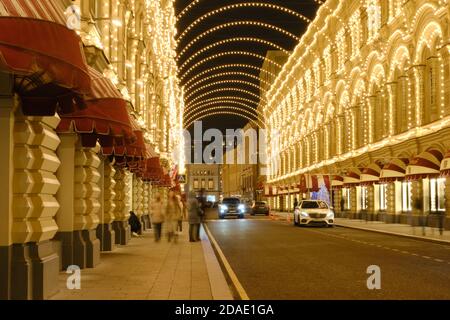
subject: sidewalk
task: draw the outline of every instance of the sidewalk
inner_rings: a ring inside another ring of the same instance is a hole
[[[371,221],[340,218],[335,218],[335,225],[337,226],[350,228],[393,235],[417,239],[420,240],[431,241],[444,244],[450,244],[450,231],[447,230],[443,232],[443,235],[440,234],[438,229],[429,227],[421,228],[423,227],[414,227],[404,224],[390,224],[378,221]],[[288,212],[280,212],[272,211],[277,220],[282,220],[287,221]],[[290,221],[293,222],[293,213],[290,213]]]
[[[81,290],[67,290],[66,282],[69,275],[64,272],[60,274],[59,281],[60,291],[50,299],[55,300],[214,300],[231,300],[232,296],[227,283],[212,249],[208,239],[203,230],[201,235],[202,241],[195,243],[188,242],[188,226],[185,222],[183,231],[177,243],[168,243],[167,239],[163,238],[160,243],[154,243],[152,230],[147,230],[140,238],[132,238],[127,246],[119,246],[112,252],[105,252],[101,254],[101,262],[96,268],[81,270]]]

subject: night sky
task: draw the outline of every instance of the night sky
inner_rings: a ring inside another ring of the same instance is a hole
[[[243,20],[264,22],[281,28],[299,37],[303,34],[308,26],[307,22],[293,15],[270,8],[252,7],[244,7],[224,11],[207,18],[190,30],[178,44],[178,65],[180,66],[190,57],[203,48],[218,41],[238,37],[253,37],[263,39],[274,43],[289,51],[295,48],[297,41],[276,31],[257,26],[233,26],[216,31],[207,35],[191,47],[180,57],[180,53],[187,44],[202,33],[220,24]],[[177,21],[178,38],[186,28],[199,17],[215,9],[232,4],[254,2],[275,4],[295,11],[313,20],[319,6],[318,1],[310,0],[266,0],[262,1],[238,0],[201,0]],[[206,51],[188,63],[179,74],[179,79],[192,66],[202,59],[215,54],[227,51],[246,51],[265,56],[268,50],[274,50],[274,48],[265,44],[245,41],[222,44]],[[205,70],[222,65],[236,63],[250,64],[258,67],[262,66],[263,61],[254,57],[232,55],[214,59],[200,65],[191,72],[181,82],[182,86],[192,77]],[[241,128],[249,121],[238,116],[228,115],[217,115],[203,119],[203,129],[217,128],[223,131],[228,128]],[[186,104],[197,96],[219,88],[234,87],[247,90],[259,96],[259,90],[251,86],[232,83],[230,84],[220,84],[206,88],[196,93],[188,99],[184,99]],[[255,79],[238,75],[214,78],[193,87],[190,92],[206,84],[222,80],[243,80],[251,82],[259,86],[259,82]],[[211,93],[200,100],[223,96],[233,96],[256,100],[256,98],[243,93],[232,91],[223,91],[215,93]],[[223,72],[243,71],[259,77],[259,71],[246,68],[228,68],[210,72],[208,76]],[[176,0],[176,16],[194,0]],[[188,90],[185,95],[189,94]]]

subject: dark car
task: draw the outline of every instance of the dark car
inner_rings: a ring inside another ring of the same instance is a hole
[[[252,209],[251,215],[255,215],[259,214],[268,215],[270,214],[270,209],[267,203],[263,201],[256,201],[253,206]]]
[[[245,217],[245,205],[241,203],[241,202],[239,198],[231,197],[228,198],[224,198],[219,206],[218,214],[220,219],[224,219],[227,216],[237,216],[241,219]]]

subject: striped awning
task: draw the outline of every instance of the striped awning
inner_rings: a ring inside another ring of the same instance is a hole
[[[351,168],[353,169],[349,169],[344,177],[344,182],[343,180],[344,187],[350,186],[359,185],[361,181],[361,176],[362,170],[359,168]]]
[[[380,183],[387,183],[395,181],[400,181],[404,180],[406,172],[406,168],[409,162],[409,159],[405,158],[397,158],[399,159],[394,159],[385,165],[383,167],[380,174]]]
[[[369,185],[378,183],[380,179],[380,176],[382,168],[382,164],[379,162],[373,162],[363,169],[361,173],[360,178],[361,185]]]
[[[421,179],[426,178],[432,178],[437,177],[442,173],[440,172],[441,166],[441,161],[443,160],[443,156],[442,152],[437,149],[430,148],[420,154],[412,159],[406,169],[405,179],[409,181]]]
[[[163,171],[161,166],[159,157],[155,157],[144,160],[145,164],[145,171],[143,175],[144,182],[145,181],[152,182],[156,182],[160,181],[163,175]]]
[[[83,100],[85,94],[89,94],[91,89],[90,79],[82,47],[82,41],[76,32],[66,27],[65,9],[62,5],[62,1],[38,0],[0,0],[0,70],[14,75],[15,79],[15,90],[21,98],[22,110],[25,115],[50,116],[57,111],[61,114],[72,112],[77,109],[85,107]]]
[[[441,164],[440,170],[442,176],[450,176],[450,149],[446,154]]]
[[[298,185],[299,191],[304,193],[307,192],[315,192],[319,191],[322,186],[325,186],[329,191],[331,188],[331,184],[330,177],[329,175],[311,174],[304,174],[300,176],[300,182]]]
[[[344,178],[342,176],[338,175],[334,175],[332,178],[331,185],[332,189],[338,189],[343,187],[344,182]]]
[[[61,121],[58,127],[58,132],[62,133],[67,132],[76,132],[80,134],[83,146],[88,147],[94,147],[98,140],[102,147],[111,147],[114,145],[125,145],[133,142],[135,137],[127,108],[127,102],[112,82],[92,67],[88,67],[92,85],[92,92],[86,99],[87,108],[68,114],[61,116]]]

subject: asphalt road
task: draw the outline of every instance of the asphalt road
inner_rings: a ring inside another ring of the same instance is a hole
[[[265,217],[248,217],[243,220],[228,218],[224,220],[217,220],[217,213],[210,210],[207,214],[207,226],[216,240],[250,299],[283,299],[287,300],[320,299],[450,299],[450,246],[357,230],[337,227],[333,228],[302,228],[280,221],[272,221]],[[367,268],[372,265],[379,266],[381,271],[381,290],[371,290],[367,289]]]

